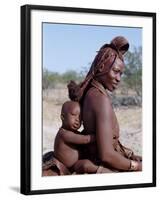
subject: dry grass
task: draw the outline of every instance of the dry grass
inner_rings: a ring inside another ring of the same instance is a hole
[[[139,107],[131,107],[127,108],[122,108],[117,110],[116,112],[116,116],[117,116],[120,128],[120,139],[123,145],[132,149],[136,153],[140,155],[142,155],[142,116],[142,109]]]

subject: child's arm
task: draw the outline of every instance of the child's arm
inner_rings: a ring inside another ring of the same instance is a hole
[[[67,132],[63,132],[61,135],[61,136],[65,142],[73,143],[74,144],[86,144],[91,143],[95,141],[95,136],[93,135],[81,135],[77,133],[77,134],[73,132],[69,131],[65,131]]]

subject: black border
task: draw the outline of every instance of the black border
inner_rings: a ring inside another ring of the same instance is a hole
[[[146,12],[128,11],[112,10],[96,9],[84,8],[62,7],[53,6],[35,5],[25,5],[21,7],[21,148],[21,169],[20,192],[27,195],[36,194],[62,193],[70,192],[74,192],[91,191],[100,190],[123,189],[133,188],[156,187],[156,13]],[[152,17],[153,27],[152,26],[153,35],[153,78],[153,124],[153,144],[152,142],[153,148],[153,164],[152,162],[153,170],[152,183],[133,184],[127,185],[102,186],[90,187],[66,188],[57,189],[41,190],[31,190],[31,167],[30,169],[31,163],[31,50],[30,52],[31,44],[31,11],[34,10],[59,11],[71,12],[88,13],[103,14],[122,15],[129,16],[133,16]]]

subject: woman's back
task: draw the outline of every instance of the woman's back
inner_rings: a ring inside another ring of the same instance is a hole
[[[96,97],[97,90],[96,92],[95,89],[96,88],[91,87],[86,94],[83,101],[82,116],[83,123],[84,127],[84,129],[86,133],[95,134],[96,124],[95,126],[95,121],[94,104],[94,100]]]

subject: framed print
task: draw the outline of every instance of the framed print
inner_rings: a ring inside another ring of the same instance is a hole
[[[70,192],[101,190],[146,187],[156,187],[156,13],[79,8],[32,5],[23,5],[21,9],[21,194],[36,194]]]

